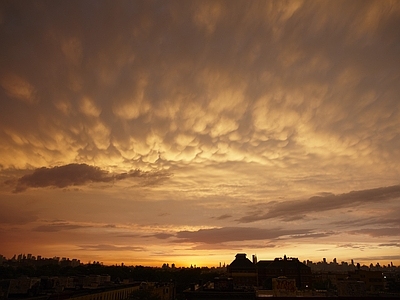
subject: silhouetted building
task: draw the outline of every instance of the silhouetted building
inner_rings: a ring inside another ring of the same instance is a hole
[[[247,258],[245,253],[239,253],[235,255],[235,259],[227,268],[229,276],[233,279],[233,284],[236,286],[257,286],[257,274],[256,265]]]
[[[263,260],[257,261],[253,256],[253,263],[248,259],[244,253],[238,253],[235,259],[228,267],[228,274],[233,280],[233,282],[236,287],[245,286],[256,286],[271,290],[272,288],[272,278],[285,277],[288,279],[294,279],[296,284],[297,289],[302,290],[311,288],[312,278],[311,268],[302,263],[296,258],[287,258],[285,255],[284,259],[276,258],[273,260]]]
[[[383,273],[380,271],[370,271],[360,270],[356,270],[353,272],[348,272],[348,276],[349,280],[360,281],[364,282],[366,290],[374,292],[379,291],[383,291],[384,289],[384,282]]]
[[[302,263],[296,258],[287,258],[285,255],[284,259],[276,258],[273,260],[260,260],[257,264],[258,279],[259,285],[267,289],[272,289],[272,278],[284,277],[295,280],[297,289],[302,290],[306,289],[311,288],[312,278],[311,268]]]
[[[282,276],[283,277],[273,278],[272,281],[273,291],[273,295],[276,297],[295,297],[297,292],[295,279],[290,279],[286,277]]]
[[[243,288],[235,288],[233,282],[233,278],[221,277],[216,277],[213,282],[209,282],[205,284],[192,284],[190,289],[184,291],[185,299],[190,300],[206,300],[227,299],[231,300],[235,299],[248,300],[252,300],[256,299],[256,290],[242,287]]]
[[[362,281],[349,280],[345,280],[343,281],[339,281],[337,284],[337,293],[339,297],[355,297],[359,298],[360,297],[366,297],[366,287],[364,282]]]
[[[22,296],[26,295],[30,295],[30,296],[34,295],[34,291],[40,284],[40,278],[32,277],[34,278],[26,277],[22,277],[15,279],[11,279],[9,286],[8,293],[9,296],[17,295]]]

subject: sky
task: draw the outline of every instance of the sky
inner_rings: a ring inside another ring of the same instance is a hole
[[[259,260],[286,256],[318,261],[322,259],[373,264],[400,263],[400,1],[381,0],[371,1],[247,1],[182,1],[35,1],[5,0],[0,3],[0,253],[9,258],[18,253],[76,258],[83,262],[98,261],[109,264],[160,266],[165,263],[181,266],[215,266],[233,261],[236,253],[256,254]]]

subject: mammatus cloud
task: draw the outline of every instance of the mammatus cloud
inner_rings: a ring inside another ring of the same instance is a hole
[[[354,191],[347,193],[336,195],[331,194],[323,196],[316,196],[303,200],[299,200],[279,202],[273,202],[267,205],[269,208],[267,213],[259,213],[248,215],[237,220],[241,223],[247,223],[275,218],[281,219],[285,221],[290,221],[298,219],[302,219],[305,215],[316,212],[324,212],[337,209],[349,207],[355,207],[369,203],[386,202],[400,198],[400,185],[396,185],[394,186],[377,188],[373,189]]]
[[[356,2],[344,5],[341,1],[308,4],[302,1],[261,3],[242,1],[222,1],[217,3],[196,1],[183,5],[179,0],[162,4],[147,2],[117,4],[110,2],[97,6],[63,3],[59,12],[50,5],[18,4],[10,2],[4,5],[2,39],[7,47],[2,48],[0,55],[8,58],[2,64],[2,110],[0,114],[1,135],[0,164],[23,168],[27,160],[35,167],[61,162],[80,161],[109,164],[127,164],[129,169],[148,164],[203,164],[209,162],[255,162],[268,166],[275,165],[284,168],[310,166],[310,160],[318,167],[328,164],[333,169],[346,163],[341,160],[329,160],[330,156],[344,159],[359,158],[352,163],[363,166],[364,158],[381,160],[398,155],[397,102],[398,86],[386,79],[397,78],[393,66],[398,59],[395,41],[398,34],[398,7],[387,1]],[[76,26],[68,26],[70,20],[79,20]],[[93,12],[90,21],[84,13],[88,10]],[[111,23],[104,22],[104,18],[113,19]],[[25,36],[28,27],[30,35]]]
[[[50,168],[44,167],[34,170],[33,173],[23,176],[16,181],[14,192],[22,192],[29,188],[41,188],[48,187],[65,188],[71,186],[80,186],[89,183],[102,183],[122,180],[130,178],[138,178],[143,179],[142,186],[155,185],[170,177],[172,174],[161,171],[149,171],[133,170],[127,173],[113,174],[98,167],[85,164],[68,164],[70,165],[59,166]],[[8,181],[9,184],[13,184],[13,181]]]
[[[9,76],[5,76],[0,79],[0,84],[4,89],[9,96],[16,99],[21,100],[30,104],[33,104],[36,100],[36,92],[33,86],[27,81],[19,76],[14,74],[10,74]]]

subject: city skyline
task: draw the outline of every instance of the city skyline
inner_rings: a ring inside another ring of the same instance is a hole
[[[252,254],[252,261],[255,265],[258,262],[278,260],[296,260],[301,262],[316,272],[323,271],[347,272],[348,270],[360,268],[365,270],[369,269],[376,270],[383,270],[387,268],[400,268],[400,267],[391,262],[386,265],[379,262],[368,264],[370,265],[362,264],[352,259],[349,261],[345,261],[335,258],[330,261],[326,258],[323,258],[319,261],[313,261],[305,258],[302,260],[297,257],[288,257],[284,254],[283,257],[263,257],[259,258],[256,254]],[[105,264],[101,261],[92,260],[86,261],[82,261],[78,258],[62,257],[57,256],[49,257],[45,257],[41,255],[34,255],[30,253],[18,253],[20,254],[15,254],[11,257],[6,257],[0,254],[0,265],[17,262],[22,264],[34,261],[48,262],[50,264],[56,262],[59,264],[66,264],[63,266],[71,266],[75,267],[81,265],[99,264],[106,266],[127,266],[125,267],[142,266],[139,264],[126,264],[123,262],[112,264]],[[197,265],[189,263],[189,265],[178,265],[170,261],[166,261],[160,266],[144,266],[142,267],[175,268],[224,268],[229,267],[230,263],[234,260],[232,257],[230,262],[220,262],[214,265]],[[235,255],[243,255],[247,257],[247,253],[238,253]]]
[[[137,264],[157,266],[169,261],[179,265],[216,265],[229,262],[236,253],[253,253],[265,258],[292,256],[317,261],[324,257],[337,260],[400,265],[400,84],[400,1],[167,1],[16,1],[0,3],[0,178],[0,254],[9,257],[25,249],[45,256],[78,257],[83,261],[101,261],[107,264]]]

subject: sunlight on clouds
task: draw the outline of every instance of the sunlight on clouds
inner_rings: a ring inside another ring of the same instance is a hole
[[[211,128],[210,135],[213,139],[219,136],[225,135],[233,131],[237,130],[239,126],[236,121],[233,120],[225,117],[221,117],[213,127]]]
[[[65,101],[59,100],[54,102],[54,106],[65,115],[69,115],[71,112],[72,111],[71,104],[69,101]]]
[[[201,104],[196,102],[184,103],[185,99],[181,99],[182,103],[180,105],[179,110],[180,122],[179,129],[185,131],[192,131],[195,133],[201,133],[206,134],[206,130],[207,126],[213,123],[214,117],[208,114],[205,109],[201,105]]]
[[[309,59],[307,67],[308,70],[303,70],[306,72],[313,73],[313,72],[317,73],[321,73],[323,74],[327,72],[332,69],[333,65],[332,61],[324,54],[320,53],[318,53]],[[320,90],[324,87],[322,85],[318,85],[314,87],[318,90]]]
[[[281,94],[270,96],[260,98],[256,103],[253,111],[254,121],[254,126],[258,129],[264,131],[270,138],[282,140],[286,140],[290,131],[300,124],[301,119],[298,112],[296,112],[293,108],[289,107],[285,108],[281,101],[284,101],[285,95]]]
[[[210,113],[218,116],[223,113],[236,118],[240,118],[246,110],[248,105],[244,98],[244,86],[236,86],[233,89],[234,82],[226,82],[229,77],[221,74],[216,75],[220,78],[210,78],[210,100],[208,107],[208,113]],[[213,86],[211,83],[215,83],[211,80],[216,80],[216,82],[223,80],[224,84],[220,86]],[[218,91],[214,91],[215,88]]]
[[[284,69],[285,67],[289,73],[290,72],[290,68],[301,61],[304,60],[305,56],[306,56],[303,50],[299,49],[297,45],[293,47],[285,47],[287,48],[283,49],[279,55],[279,61],[282,65]]]
[[[150,110],[151,106],[148,102],[144,97],[147,84],[147,80],[142,76],[135,82],[132,82],[134,89],[131,94],[127,95],[123,95],[119,98],[115,98],[112,108],[115,115],[124,119],[130,120],[135,119],[142,115],[146,113]]]
[[[182,161],[188,162],[192,162],[195,158],[198,153],[200,153],[199,149],[197,147],[193,147],[187,146],[189,147],[185,147],[185,149],[177,156],[177,160]]]
[[[132,98],[131,100],[127,100],[123,101],[123,103],[114,104],[113,107],[113,111],[116,116],[129,120],[138,118],[141,115],[146,113],[150,110],[151,106],[146,101],[141,98],[135,99]]]
[[[159,156],[159,152],[154,150],[151,150],[147,155],[141,158],[143,162],[148,163],[154,163],[158,160]]]
[[[101,109],[96,106],[94,101],[88,97],[87,96],[83,96],[80,102],[80,108],[81,112],[88,116],[95,117],[99,117],[101,113]]]
[[[114,43],[109,45],[103,49],[100,50],[96,61],[98,65],[94,66],[98,69],[97,77],[101,83],[103,85],[111,87],[116,85],[120,75],[123,70],[127,65],[131,65],[134,63],[135,59],[134,49],[124,44],[119,41],[119,43]],[[118,52],[118,55],[114,55],[112,60],[109,58],[110,54]]]
[[[183,133],[179,134],[175,137],[175,140],[182,148],[183,149],[187,146],[191,144],[194,141],[195,137],[196,136],[191,135],[181,134]]]
[[[183,103],[181,103],[181,99],[177,98],[173,99],[166,99],[159,104],[154,107],[152,107],[152,111],[156,117],[163,119],[172,120],[173,120],[177,118],[177,116],[181,109],[185,109]]]
[[[152,149],[152,148],[150,145],[139,140],[134,140],[136,139],[131,138],[131,145],[134,152],[136,154],[143,156],[147,155]]]
[[[243,139],[243,136],[239,133],[237,131],[233,131],[233,132],[229,134],[229,140],[233,142],[237,142]]]
[[[27,80],[15,74],[10,74],[2,76],[1,81],[1,85],[5,90],[8,95],[14,98],[16,98],[30,104],[37,102],[36,90]]]
[[[78,66],[81,64],[82,60],[82,47],[81,42],[77,37],[73,37],[71,38],[62,40],[61,43],[61,47],[62,51],[66,58],[68,62],[72,64],[74,66]]]
[[[0,18],[2,23],[0,55],[4,56],[0,80],[0,206],[4,201],[22,212],[17,224],[5,224],[7,231],[15,225],[18,231],[9,231],[7,238],[20,248],[31,243],[33,249],[70,249],[90,256],[115,254],[115,259],[138,255],[156,259],[184,255],[200,262],[208,256],[227,257],[228,251],[261,249],[262,254],[281,256],[283,251],[295,251],[294,255],[323,254],[349,256],[357,250],[349,243],[341,245],[341,240],[350,240],[379,255],[375,241],[389,242],[398,227],[398,189],[400,146],[398,84],[400,9],[397,1],[371,1],[363,5],[358,2],[334,1],[233,1],[155,2],[109,2],[98,5],[63,2],[57,10],[51,5],[15,4],[12,0]],[[239,238],[236,233],[244,228],[246,221],[256,226],[245,234],[276,226],[285,233],[272,242],[248,243],[246,234]],[[237,241],[218,243],[218,232],[228,230]],[[305,230],[290,240],[290,228]],[[191,238],[184,241],[176,236],[183,231]]]
[[[377,33],[376,31],[380,29],[380,23],[385,20],[382,17],[382,12],[384,12],[394,17],[400,17],[400,9],[396,0],[390,0],[388,1],[379,1],[378,3],[372,2],[368,5],[365,5],[362,10],[362,14],[359,14],[357,18],[354,23],[356,25],[354,29],[361,35],[369,36],[373,35]]]
[[[362,159],[363,153],[358,147],[354,148],[350,147],[345,143],[338,137],[334,135],[321,132],[322,133],[315,132],[314,128],[307,126],[302,126],[299,131],[298,137],[296,139],[297,142],[304,147],[305,151],[317,154],[321,157],[325,157],[327,159],[332,159],[332,157],[336,157],[336,158],[341,156],[346,157],[353,159]],[[354,162],[357,164],[363,164],[367,161],[359,160],[361,161]]]
[[[343,89],[350,89],[358,85],[362,77],[362,75],[361,71],[352,66],[346,67],[348,68],[343,69],[336,79],[338,85]]]
[[[213,34],[216,28],[218,22],[224,12],[224,7],[218,2],[204,2],[200,4],[195,10],[194,15],[194,20],[195,24],[206,31],[207,35]]]
[[[208,134],[209,130],[208,127],[211,127],[214,121],[214,116],[206,114],[203,116],[198,117],[193,121],[195,122],[192,128],[191,128],[193,132],[201,134]]]
[[[28,144],[28,142],[24,137],[20,137],[17,133],[13,132],[12,131],[8,129],[4,129],[4,132],[11,138],[13,142],[20,146],[25,145],[23,144]]]
[[[88,140],[93,142],[95,146],[99,149],[106,149],[109,147],[110,143],[110,130],[107,125],[100,121],[100,120],[96,120],[90,123],[89,123],[85,126],[85,130],[88,135]]]

